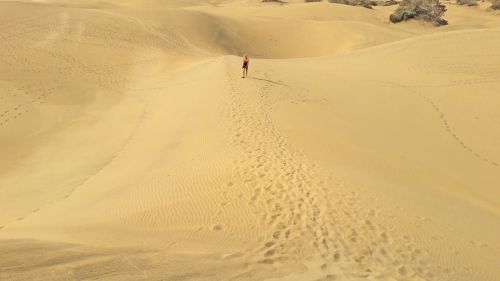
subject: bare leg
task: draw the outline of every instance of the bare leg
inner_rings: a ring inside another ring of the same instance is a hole
[[[245,78],[245,68],[243,68],[242,78]]]

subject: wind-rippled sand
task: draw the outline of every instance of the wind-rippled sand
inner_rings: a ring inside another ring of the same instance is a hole
[[[483,3],[478,7],[459,7],[449,2],[446,17],[450,25],[438,28],[416,22],[389,25],[387,17],[396,7],[377,7],[373,10],[329,3],[292,3],[285,5],[255,1],[0,1],[0,280],[324,280],[494,281],[500,279],[500,100],[500,17]],[[241,79],[241,56],[246,52],[251,59],[248,79]]]

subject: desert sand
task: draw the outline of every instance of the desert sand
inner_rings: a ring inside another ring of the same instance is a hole
[[[0,11],[0,280],[287,280],[322,281],[337,280],[500,281],[500,14],[487,10],[488,2],[470,8],[446,2],[449,25],[437,28],[415,20],[393,25],[387,19],[396,6],[368,9],[335,4],[292,1],[287,5],[250,0],[7,1],[1,0]],[[241,79],[241,55],[250,55],[249,78]]]

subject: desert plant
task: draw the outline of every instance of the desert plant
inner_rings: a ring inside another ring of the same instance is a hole
[[[390,21],[394,23],[405,21],[411,19],[421,19],[425,21],[430,22],[436,26],[446,25],[447,21],[441,18],[444,14],[446,10],[446,6],[441,4],[438,0],[403,0],[393,14],[390,15]]]
[[[377,4],[375,1],[371,0],[327,0],[331,3],[343,4],[353,6],[361,6],[370,9],[372,9],[372,6],[376,6]]]
[[[494,10],[500,10],[500,0],[493,0],[492,2],[492,6],[490,8]]]
[[[401,2],[398,2],[394,0],[384,0],[386,1],[378,2],[376,3],[380,6],[387,6],[396,5],[400,3]]]
[[[282,4],[285,4],[288,3],[281,0],[262,0],[262,2],[270,2]]]
[[[457,2],[457,4],[462,5],[473,6],[477,6],[478,4],[477,5],[477,0],[456,0]]]
[[[343,4],[353,6],[361,6],[367,8],[372,9],[373,6],[386,6],[395,5],[400,3],[394,0],[327,0],[331,3]],[[319,0],[306,0],[306,2],[321,1]]]

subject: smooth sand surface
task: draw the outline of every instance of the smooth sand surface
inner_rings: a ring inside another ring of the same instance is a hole
[[[302,3],[298,0],[286,5],[248,0],[46,1],[0,1],[0,280],[285,280],[326,281],[337,280],[500,281],[500,14],[487,10],[488,2],[476,7],[461,7],[448,2],[448,26],[437,28],[416,21],[393,25],[386,20],[395,7],[377,7],[373,10],[327,3]],[[241,79],[241,56],[247,52],[251,58],[249,78]]]

